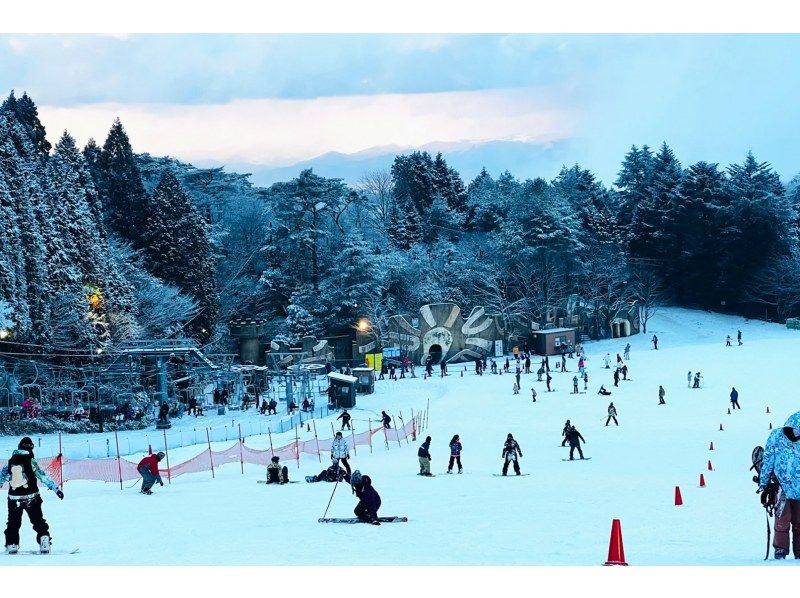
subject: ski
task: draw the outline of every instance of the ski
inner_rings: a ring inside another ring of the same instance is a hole
[[[320,518],[317,522],[324,523],[342,523],[349,524],[370,523],[357,518]],[[408,517],[391,516],[393,517],[379,517],[378,520],[381,523],[408,522]]]
[[[20,550],[16,553],[7,555],[9,556],[24,555],[49,556],[70,555],[78,553],[80,549],[78,548],[71,550],[52,550],[47,553],[43,553],[38,550]]]
[[[269,483],[265,480],[257,480],[257,483],[262,484],[267,484]],[[299,481],[288,481],[290,482],[285,482],[288,483],[299,483]],[[280,483],[274,483],[271,485],[277,485],[275,486],[282,485],[281,483]]]
[[[573,459],[565,458],[567,459],[562,459],[562,461],[582,461],[591,460],[592,457],[586,457],[584,458]]]
[[[529,473],[522,473],[520,474],[509,474],[505,476],[502,474],[491,474],[495,477],[522,477],[530,475]]]

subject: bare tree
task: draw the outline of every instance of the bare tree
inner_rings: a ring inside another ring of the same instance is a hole
[[[525,297],[527,312],[532,320],[536,320],[542,327],[546,322],[548,312],[564,306],[568,294],[567,279],[563,268],[558,258],[553,252],[545,251],[538,253],[533,259],[528,261],[522,266],[513,267],[512,272],[517,284],[521,290],[521,294]]]
[[[591,308],[593,326],[597,337],[606,338],[611,335],[613,320],[628,312],[634,302],[634,295],[632,287],[628,282],[627,271],[627,265],[623,253],[615,251],[597,251],[590,255],[584,264],[584,278],[580,294]]]
[[[660,278],[652,266],[644,265],[638,265],[633,268],[631,290],[633,298],[636,302],[643,334],[647,334],[647,323],[665,303],[666,295]]]
[[[518,282],[513,276],[506,275],[494,269],[487,272],[484,276],[472,277],[468,292],[474,305],[481,306],[490,314],[496,314],[501,318],[504,332],[504,340],[507,345],[513,321],[530,319],[532,315],[528,298],[521,294]]]
[[[800,306],[800,255],[795,254],[770,260],[760,271],[755,274],[744,292],[744,298],[751,302],[774,308],[778,321],[782,322],[797,311]]]
[[[368,212],[371,216],[372,226],[381,230],[385,230],[389,220],[394,199],[393,194],[394,184],[391,173],[388,169],[370,171],[364,174],[355,187],[366,196],[370,208]]]

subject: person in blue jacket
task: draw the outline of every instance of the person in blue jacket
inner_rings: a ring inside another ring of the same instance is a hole
[[[732,409],[737,409],[735,408],[741,409],[741,408],[738,402],[738,391],[733,387],[731,392],[730,395],[730,400],[732,405]]]
[[[764,451],[757,492],[763,492],[773,477],[778,482],[779,489],[775,507],[775,533],[773,543],[775,559],[784,559],[789,553],[789,533],[791,527],[794,559],[800,559],[800,411],[790,416],[782,428],[775,429],[770,433]]]

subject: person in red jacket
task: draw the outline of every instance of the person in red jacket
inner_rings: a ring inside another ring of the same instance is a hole
[[[152,493],[151,489],[156,481],[163,487],[163,482],[160,475],[158,464],[165,456],[165,452],[159,452],[156,454],[152,454],[142,459],[136,467],[143,479],[141,493],[151,495]]]

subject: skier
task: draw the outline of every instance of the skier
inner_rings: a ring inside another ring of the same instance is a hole
[[[427,436],[424,442],[423,442],[418,450],[418,456],[420,467],[420,475],[427,476],[432,476],[430,469],[431,456],[429,450],[431,441],[431,437]]]
[[[580,457],[580,459],[585,459],[580,445],[581,440],[585,445],[586,441],[582,436],[577,430],[573,424],[570,429],[567,435],[567,439],[570,445],[570,455],[569,460],[574,460],[573,458],[574,450],[577,449]]]
[[[740,346],[743,344],[742,339],[742,334],[741,330],[738,330],[737,333],[737,337],[738,345]]]
[[[617,387],[618,387],[619,377],[619,369],[615,369],[613,374],[614,386]]]
[[[613,402],[611,402],[608,408],[608,417],[605,425],[608,426],[611,420],[613,419],[616,426],[618,426],[618,422],[616,417],[617,413],[616,409],[614,406]]]
[[[604,358],[605,367],[606,369],[610,369],[610,355],[608,352]]]
[[[515,375],[516,385],[519,386],[520,386],[521,374],[518,367],[518,369]]]
[[[665,400],[664,399],[665,395],[665,391],[661,385],[660,384],[658,393],[659,399],[659,405],[665,404]]]
[[[547,390],[549,392],[553,391],[552,390],[550,385],[552,380],[552,377],[548,371],[546,380]]]
[[[513,386],[513,393],[514,395],[518,395],[520,390],[520,386],[519,382],[515,382]]]
[[[549,356],[545,356],[544,360],[544,364],[546,372],[550,372],[551,370],[549,363]]]
[[[561,445],[563,448],[566,444],[567,440],[567,435],[571,426],[570,421],[568,418],[565,423],[564,427],[562,431],[563,440]]]
[[[447,473],[452,473],[452,470],[454,462],[458,464],[458,473],[461,474],[463,469],[460,456],[462,449],[459,434],[454,435],[449,444],[451,454],[449,459]]]
[[[342,422],[341,430],[348,429],[352,429],[350,423],[351,417],[347,410],[348,409],[344,409],[342,414],[335,419],[341,419]]]
[[[692,372],[690,371],[688,371],[687,376],[687,383],[689,388],[691,388],[692,382]]]
[[[631,348],[630,343],[627,343],[624,350],[624,360],[627,361],[630,359],[630,350]]]
[[[149,455],[141,460],[137,465],[137,469],[143,480],[140,492],[147,495],[152,495],[151,487],[157,482],[163,487],[163,481],[160,475],[158,464],[165,456],[165,452],[157,452],[159,453]]]
[[[31,438],[23,437],[6,464],[0,471],[0,485],[9,482],[8,506],[8,519],[5,531],[5,549],[7,554],[16,554],[19,549],[19,532],[21,527],[23,512],[27,513],[37,537],[40,553],[46,554],[50,552],[51,539],[48,525],[42,513],[42,499],[39,493],[38,482],[42,482],[63,501],[64,495],[61,489],[40,467],[33,454],[34,444]]]
[[[584,371],[583,375],[584,387],[585,392],[588,388],[588,379],[589,379],[587,371]]]
[[[371,523],[375,525],[380,525],[377,513],[381,505],[381,500],[379,495],[376,490],[372,487],[371,478],[367,475],[362,475],[359,470],[355,470],[352,475],[351,481],[352,490],[359,500],[359,501],[353,512],[361,521]]]
[[[536,402],[536,400],[537,394],[535,388],[531,388],[532,396],[532,402]]]
[[[384,428],[389,429],[391,429],[391,417],[384,411],[381,412],[382,416],[382,421]]]
[[[795,559],[800,559],[800,410],[789,417],[783,427],[772,431],[769,436],[765,447],[759,481],[758,493],[763,492],[770,483],[771,479],[776,479],[779,487],[775,508],[775,534],[773,542],[775,559],[784,559],[788,554],[790,546],[789,533],[791,528],[793,539],[793,552]]]
[[[580,357],[578,362],[579,374],[582,376],[584,372],[585,368],[585,361],[583,357]]]
[[[502,456],[504,460],[502,475],[506,477],[509,464],[513,462],[513,467],[516,475],[521,475],[518,459],[523,456],[521,448],[517,442],[513,439],[513,435],[509,433],[503,447]]]
[[[741,409],[741,408],[738,402],[738,391],[734,388],[736,387],[732,387],[732,390],[730,394],[730,400],[732,405],[732,409],[737,409],[735,408]]]
[[[315,482],[340,482],[344,480],[349,482],[350,481],[346,471],[336,464],[332,464],[332,465],[315,476],[306,476],[306,482],[312,483]]]
[[[343,465],[348,474],[352,473],[348,462],[349,456],[349,446],[346,439],[344,439],[341,431],[337,431],[331,446],[331,460],[338,465],[340,463]]]
[[[573,394],[577,394],[579,393],[578,382],[578,377],[577,375],[573,377]]]
[[[288,468],[285,466],[281,466],[279,462],[280,458],[279,456],[274,456],[271,458],[271,462],[267,467],[267,484],[285,484],[289,482],[288,473]]]
[[[406,363],[407,359],[407,355],[400,365],[400,374],[399,379],[404,379],[405,377],[405,373],[407,368]]]
[[[654,349],[658,350],[658,339],[656,335],[654,333],[652,340],[654,347]]]
[[[731,339],[730,335],[727,335],[726,338],[726,347],[730,347],[731,345]]]
[[[491,363],[491,373],[493,374],[497,374],[497,364],[495,360],[493,359]]]

